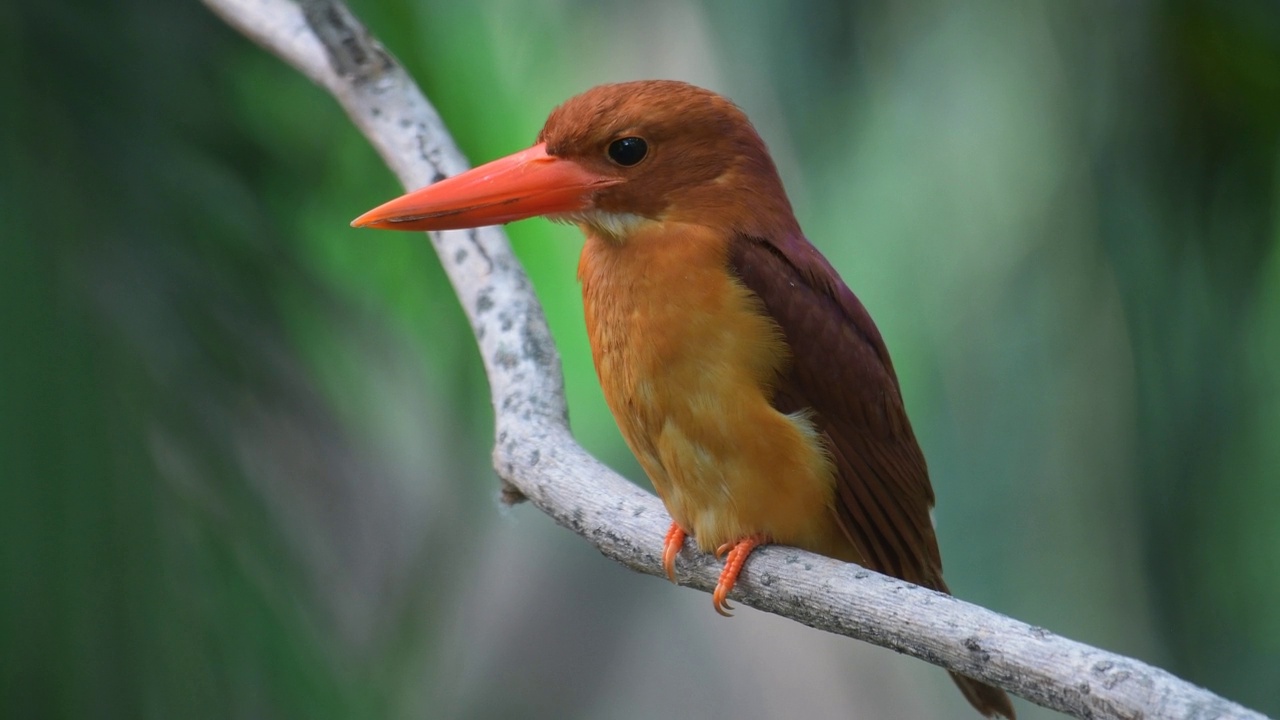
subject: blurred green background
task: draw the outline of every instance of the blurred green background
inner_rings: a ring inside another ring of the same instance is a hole
[[[729,622],[713,614],[708,596],[622,570],[528,506],[503,511],[488,462],[492,414],[474,342],[436,260],[421,235],[351,231],[348,220],[401,190],[331,99],[195,3],[44,1],[0,5],[0,709],[5,717],[286,718],[975,718],[938,668],[745,609]],[[684,78],[734,97],[769,141],[804,226],[870,308],[891,347],[940,500],[936,513],[949,582],[958,595],[1076,639],[1141,658],[1266,713],[1280,716],[1280,10],[1274,0],[1105,2],[669,2],[360,0],[353,7],[420,81],[474,162],[528,146],[554,104],[598,82],[649,77]],[[564,360],[575,431],[587,448],[642,483],[601,401],[585,341],[575,274],[578,231],[534,219],[509,228],[545,305]],[[1018,701],[1024,719],[1056,716]]]

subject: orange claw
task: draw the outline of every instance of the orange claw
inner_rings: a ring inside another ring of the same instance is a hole
[[[713,594],[713,605],[716,611],[727,618],[733,615],[728,611],[733,608],[727,603],[727,596],[734,586],[746,560],[755,547],[769,542],[769,538],[762,534],[756,534],[734,542],[725,543],[718,548],[715,553],[717,558],[727,553],[725,564]]]
[[[670,580],[676,583],[675,570],[675,564],[676,558],[682,547],[687,534],[677,523],[673,522],[664,539],[663,566]]]

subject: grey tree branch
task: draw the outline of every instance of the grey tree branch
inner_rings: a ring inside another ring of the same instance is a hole
[[[772,546],[755,551],[732,596],[738,602],[818,628],[884,646],[998,686],[1038,704],[1082,718],[1263,718],[1258,714],[1145,663],[1079,643],[957,599],[855,566],[787,547]],[[431,234],[431,240],[471,322],[488,374],[496,416],[494,462],[509,503],[525,498],[562,525],[581,535],[603,554],[636,571],[662,577],[661,542],[670,520],[659,501],[603,466],[576,443],[569,432],[559,357],[529,282],[499,227]],[[332,93],[407,188],[415,188],[463,170],[468,166],[434,109],[404,71],[342,3],[333,0],[203,0],[221,18]],[[706,591],[714,588],[720,567],[712,558],[687,548],[680,557],[680,583]]]

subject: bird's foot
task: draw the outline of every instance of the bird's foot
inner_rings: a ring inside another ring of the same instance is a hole
[[[663,548],[663,566],[669,579],[674,583],[676,582],[675,571],[675,561],[682,547],[687,534],[677,523],[673,522],[664,539]]]
[[[728,617],[733,614],[729,612],[732,608],[727,601],[727,596],[734,586],[746,560],[754,548],[759,545],[769,543],[770,539],[765,535],[761,533],[721,545],[715,552],[717,558],[726,555],[725,564],[713,594],[713,605],[719,614]]]

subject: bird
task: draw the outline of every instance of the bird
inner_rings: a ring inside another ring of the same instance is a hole
[[[729,615],[727,598],[753,549],[765,543],[789,545],[866,567],[948,594],[931,513],[935,498],[922,450],[913,432],[887,346],[867,310],[801,229],[767,146],[741,109],[722,95],[679,80],[645,80],[595,86],[555,107],[531,147],[401,196],[356,218],[353,227],[437,231],[500,224],[536,216],[577,225],[586,236],[577,271],[593,360],[606,401],[625,440],[672,517],[661,558],[668,577],[675,581],[675,562],[687,538],[726,561],[712,599],[715,610]],[[1016,717],[1004,691],[953,672],[951,676],[969,703],[984,716]]]

